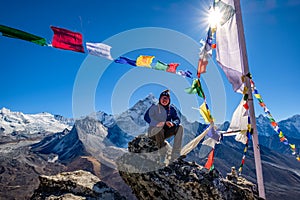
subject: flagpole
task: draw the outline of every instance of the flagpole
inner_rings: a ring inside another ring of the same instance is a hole
[[[263,178],[261,161],[260,150],[257,131],[255,113],[254,109],[253,98],[250,81],[249,77],[246,77],[246,81],[245,83],[247,88],[249,88],[248,93],[248,101],[249,109],[251,124],[251,128],[253,128],[253,132],[252,137],[254,154],[256,171],[257,180],[259,196],[260,197],[265,199],[265,192]],[[243,74],[245,75],[249,73],[249,68],[247,54],[245,39],[244,33],[244,29],[242,19],[242,15],[241,11],[240,0],[233,0],[236,13],[236,18],[238,34],[238,40],[240,45],[241,53],[241,57],[243,65]]]

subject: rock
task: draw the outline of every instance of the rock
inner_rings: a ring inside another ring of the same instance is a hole
[[[113,189],[109,187],[97,177],[87,171],[79,170],[80,171],[69,172],[65,172],[52,176],[39,175],[40,185],[36,190],[31,198],[33,200],[38,200],[49,199],[53,200],[64,199],[73,199],[75,200],[80,199],[109,200],[113,199],[118,200],[126,199]]]
[[[118,160],[119,172],[124,181],[131,187],[137,198],[142,200],[151,199],[207,199],[211,200],[224,199],[237,199],[250,200],[259,199],[255,184],[243,179],[234,183],[231,181],[223,178],[221,174],[215,169],[210,171],[194,162],[187,162],[182,159],[178,159],[166,166],[165,164],[157,163],[156,159],[153,159],[153,151],[158,149],[155,143],[145,136],[138,136],[133,141],[128,144],[129,153],[124,155]],[[153,168],[155,163],[159,167]],[[150,163],[150,167],[144,166]]]

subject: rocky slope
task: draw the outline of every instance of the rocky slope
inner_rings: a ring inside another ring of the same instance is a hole
[[[88,172],[81,170],[77,171],[71,172],[64,172],[56,175],[50,176],[41,175],[39,178],[40,183],[38,187],[31,198],[33,200],[55,199],[68,200],[84,199],[107,200],[121,200],[126,198],[121,196],[117,191],[109,187],[97,177]]]
[[[58,133],[46,137],[38,143],[31,145],[31,151],[45,157],[49,160],[53,155],[57,156],[57,162],[62,163],[67,166],[68,170],[78,170],[83,169],[91,172],[96,175],[104,181],[110,186],[115,188],[128,198],[135,199],[135,198],[131,193],[130,189],[120,177],[116,169],[114,161],[126,151],[121,148],[117,148],[113,141],[113,137],[118,136],[118,133],[114,132],[108,132],[108,129],[97,120],[91,117],[87,117],[76,121],[71,131],[68,134]]]
[[[45,175],[55,174],[60,172],[66,170],[65,166],[59,163],[48,162],[46,158],[36,154],[30,152],[28,146],[30,143],[23,144],[26,142],[24,141],[17,143],[10,143],[10,145],[15,147],[12,149],[7,149],[5,152],[1,151],[0,162],[0,199],[7,200],[13,199],[24,200],[28,200],[33,193],[34,189],[38,187],[38,176],[41,174],[47,174]],[[1,144],[0,147],[4,147]]]
[[[6,199],[27,199],[38,185],[38,174],[52,175],[64,171],[84,169],[96,175],[110,186],[116,189],[130,200],[135,198],[116,170],[115,161],[127,151],[127,144],[138,134],[145,133],[147,125],[142,118],[144,113],[149,106],[157,101],[152,94],[122,114],[114,116],[98,111],[94,116],[81,119],[70,129],[64,129],[54,133],[44,126],[46,122],[53,125],[58,124],[72,125],[73,121],[59,116],[42,113],[36,116],[42,117],[40,127],[34,128],[33,124],[25,124],[27,115],[17,112],[12,112],[5,109],[1,109],[0,120],[0,187],[0,197]],[[267,197],[271,199],[279,196],[283,199],[297,199],[300,194],[298,187],[300,183],[300,163],[295,160],[288,147],[279,142],[279,138],[272,128],[267,118],[260,116],[257,121],[260,137],[263,171]],[[232,166],[239,167],[241,160],[244,146],[240,143],[236,142],[233,137],[225,137],[220,145],[216,145],[215,158],[215,166],[224,176]],[[289,140],[300,146],[299,129],[299,114],[278,123]],[[188,122],[185,117],[181,116],[182,122],[185,128],[184,143],[191,140],[207,126],[198,122]],[[251,141],[246,157],[246,162],[243,169],[243,176],[255,183],[255,171],[252,147]],[[202,165],[206,162],[207,154],[200,144],[195,150],[191,152],[185,160],[194,161]],[[18,123],[25,126],[25,131],[14,131],[8,134],[3,127],[17,127]],[[224,130],[228,129],[228,121],[218,127]],[[30,130],[41,130],[46,132],[30,132]],[[38,126],[37,119],[34,126]]]
[[[118,164],[120,169],[119,173],[125,181],[131,187],[138,199],[144,200],[157,199],[208,199],[212,200],[217,199],[228,199],[232,200],[237,199],[242,199],[246,200],[259,199],[258,196],[255,185],[243,178],[236,178],[235,181],[224,179],[216,169],[209,171],[194,162],[187,162],[181,159],[171,162],[166,166],[162,163],[157,163],[157,160],[151,155],[157,148],[154,142],[144,136],[139,136],[132,141],[129,145],[129,149],[131,153],[125,154],[119,159]],[[160,166],[160,169],[156,169],[151,171],[147,168],[145,173],[145,167],[156,165]],[[138,172],[140,173],[132,173],[134,167]]]

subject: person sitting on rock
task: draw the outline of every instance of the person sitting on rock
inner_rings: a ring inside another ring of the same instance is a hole
[[[148,136],[156,141],[158,148],[163,148],[166,144],[165,139],[172,137],[170,136],[175,136],[172,151],[171,160],[177,159],[180,155],[181,148],[183,135],[183,128],[180,124],[180,119],[174,106],[169,104],[171,100],[170,97],[170,90],[165,90],[160,94],[159,101],[158,105],[152,105],[146,112],[144,116],[144,120],[149,123]]]

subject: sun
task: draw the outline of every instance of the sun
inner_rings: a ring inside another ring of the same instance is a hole
[[[208,17],[208,21],[211,28],[216,28],[221,21],[222,17],[222,15],[220,11],[218,11],[220,10],[216,8],[214,9],[210,9],[209,15]]]

